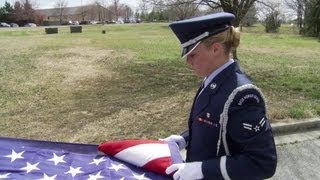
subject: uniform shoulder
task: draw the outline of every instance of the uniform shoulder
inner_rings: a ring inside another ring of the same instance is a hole
[[[233,106],[237,106],[254,105],[265,105],[265,100],[264,96],[261,91],[258,87],[252,84],[247,84],[240,86],[233,90],[234,91],[230,94],[229,99],[232,103]]]

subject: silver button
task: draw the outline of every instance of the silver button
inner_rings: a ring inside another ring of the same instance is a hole
[[[210,83],[210,87],[212,90],[216,88],[217,86],[217,84],[216,83],[212,83],[211,85]]]
[[[207,118],[210,118],[211,114],[210,116],[210,113],[206,113]]]

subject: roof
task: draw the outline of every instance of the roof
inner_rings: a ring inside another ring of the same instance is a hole
[[[84,6],[68,7],[63,8],[63,12],[62,10],[63,15],[75,15],[80,14],[81,11],[91,8],[96,7],[96,5],[88,5]],[[41,9],[35,10],[40,13],[42,13],[41,14],[49,17],[52,16],[58,16],[60,13],[61,8],[52,8],[50,9]]]

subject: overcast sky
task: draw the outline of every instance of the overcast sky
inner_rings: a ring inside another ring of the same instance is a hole
[[[55,0],[31,0],[32,3],[36,5],[36,7],[34,8],[40,9],[53,8],[55,3]],[[94,2],[94,0],[65,0],[68,2],[68,6],[70,7],[75,6],[81,6],[82,3],[84,5],[87,4]],[[133,10],[137,9],[139,4],[140,0],[120,0],[120,3],[129,5]],[[16,0],[0,0],[0,7],[2,7],[4,5],[5,1],[9,2],[12,6]],[[111,0],[104,0],[104,2],[108,2],[111,3]]]

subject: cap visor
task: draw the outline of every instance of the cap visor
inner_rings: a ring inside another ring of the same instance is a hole
[[[200,43],[202,41],[200,41],[187,47],[183,48],[182,55],[181,54],[182,58],[186,58]]]

